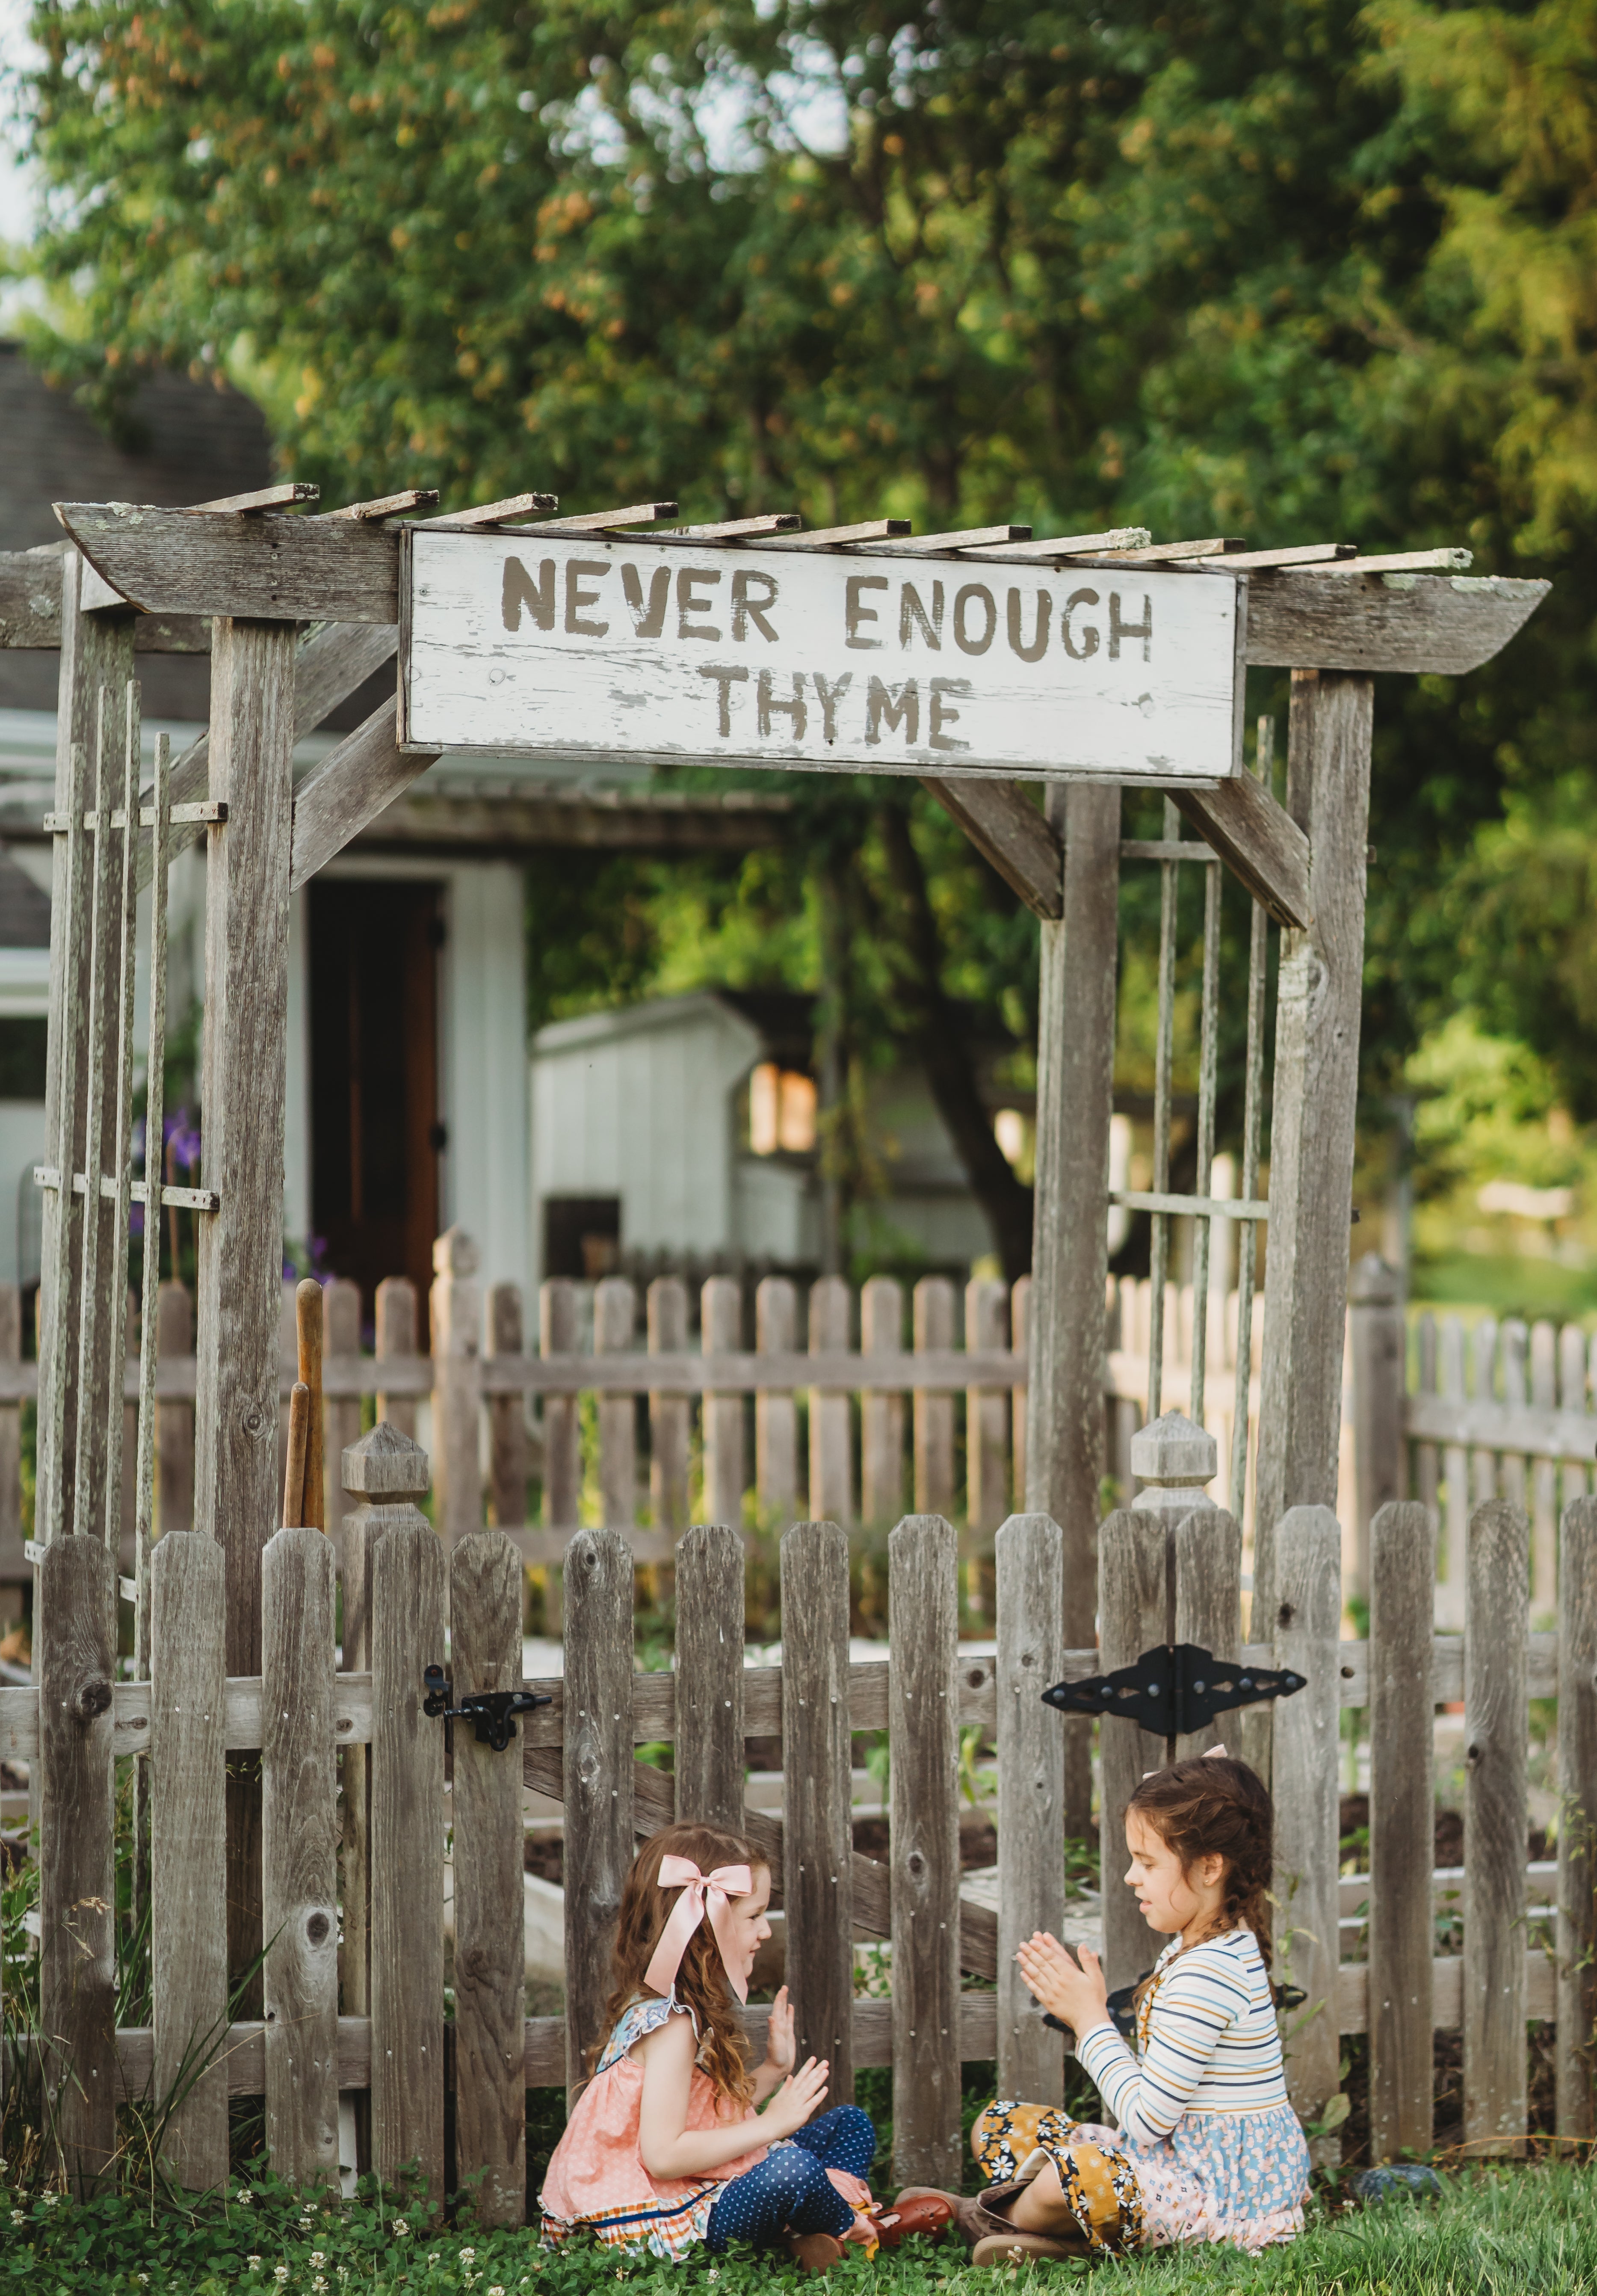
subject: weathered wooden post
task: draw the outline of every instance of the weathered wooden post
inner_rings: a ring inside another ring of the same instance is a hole
[[[1305,1990],[1307,1999],[1287,2029],[1287,2073],[1290,2099],[1304,2121],[1319,2121],[1339,2086],[1338,1841],[1340,1686],[1337,1652],[1341,1611],[1339,1529],[1330,1507],[1293,1508],[1278,1527],[1279,1576],[1274,1609],[1275,1665],[1302,1674],[1306,1687],[1282,1702],[1274,1718],[1274,1759],[1275,1920],[1280,1977]],[[1330,2133],[1313,2141],[1313,2156],[1323,2166],[1339,2159],[1340,2139]]]
[[[1032,1285],[1028,1308],[1030,1366],[1026,1439],[1026,1509],[1055,1520],[1063,1533],[1065,1645],[1082,1648],[1093,1641],[1101,1486],[1104,1472],[1104,1357],[1109,1165],[1115,1038],[1120,800],[1118,786],[1075,783],[1048,792],[1049,818],[1064,840],[1061,906],[1056,920],[1041,922],[1036,1182]],[[1065,1820],[1069,1833],[1085,1834],[1091,1810],[1090,1722],[1066,1722]]]
[[[480,1449],[480,1353],[482,1325],[482,1292],[475,1280],[481,1259],[474,1241],[456,1225],[435,1240],[433,1250],[434,1280],[430,1289],[431,1344],[434,1365],[433,1415],[434,1478],[439,1529],[448,1545],[483,1524]]]
[[[1405,1395],[1405,1331],[1398,1275],[1373,1252],[1357,1261],[1349,1285],[1348,1340],[1352,1358],[1357,1564],[1352,1593],[1367,1595],[1371,1588],[1371,1527],[1381,1508],[1402,1498],[1405,1481],[1403,1406]]]
[[[1270,1198],[1255,1519],[1254,1616],[1263,1622],[1274,1609],[1276,1584],[1275,1529],[1290,1507],[1336,1505],[1361,1013],[1373,688],[1370,676],[1293,669],[1285,808],[1308,838],[1312,924],[1283,931],[1280,963],[1270,1160]]]

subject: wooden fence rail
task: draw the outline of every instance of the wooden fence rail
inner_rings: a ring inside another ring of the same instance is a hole
[[[1589,1843],[1597,1810],[1596,1628],[1586,1573],[1568,1574],[1558,1636],[1532,1636],[1527,1602],[1503,1603],[1503,1570],[1523,1576],[1527,1520],[1499,1500],[1478,1507],[1469,1526],[1472,1597],[1462,1637],[1433,1631],[1424,1511],[1394,1505],[1377,1518],[1372,1641],[1339,1636],[1339,1529],[1327,1510],[1297,1510],[1280,1525],[1281,1604],[1271,1644],[1240,1645],[1236,1523],[1224,1513],[1118,1513],[1104,1525],[1101,1649],[1062,1648],[1059,1529],[1045,1517],[1011,1517],[996,1532],[996,1654],[961,1656],[954,1639],[958,1542],[946,1518],[905,1516],[889,1538],[892,1659],[849,1660],[847,1540],[833,1524],[792,1525],[781,1552],[788,1634],[780,1667],[740,1664],[745,1549],[730,1527],[700,1527],[680,1545],[676,1667],[663,1673],[632,1667],[633,1553],[618,1530],[582,1530],[567,1551],[566,1664],[504,1756],[422,1710],[423,1668],[446,1663],[455,1692],[520,1686],[520,1554],[500,1530],[471,1530],[449,1549],[419,1511],[426,1457],[385,1423],[345,1452],[342,1535],[282,1530],[263,1556],[263,1674],[225,1680],[218,1546],[179,1531],[155,1545],[150,1682],[122,1682],[78,1624],[107,1608],[110,1557],[96,1540],[61,1538],[42,1570],[41,1684],[0,1687],[0,1759],[38,1766],[43,1955],[74,1954],[73,2018],[49,2054],[63,2152],[79,2184],[103,2169],[118,2098],[162,2095],[196,2070],[168,2138],[176,2173],[202,2185],[225,2167],[227,2096],[262,2094],[274,2165],[305,2185],[336,2173],[339,2096],[359,2096],[366,2160],[388,2177],[414,2159],[431,2194],[442,2192],[444,2095],[455,2090],[456,2165],[491,2221],[519,2222],[525,2206],[524,2087],[576,2080],[608,1988],[608,1932],[635,1841],[681,1816],[741,1824],[772,1866],[801,2036],[831,2058],[838,2097],[863,2065],[893,2066],[898,2175],[953,2173],[962,2061],[995,2060],[998,2086],[1048,2101],[1061,2093],[1061,2047],[1006,1976],[1016,1936],[1063,1915],[1062,1726],[1036,1693],[1161,1638],[1167,1619],[1253,1663],[1296,1666],[1310,1687],[1278,1712],[1274,1740],[1281,1959],[1314,2006],[1289,2026],[1289,2074],[1298,2109],[1317,2120],[1338,2084],[1337,2032],[1369,2031],[1377,2149],[1429,2144],[1432,2030],[1462,2028],[1466,2123],[1475,2150],[1514,2151],[1526,2136],[1525,2019],[1555,2021],[1560,2136],[1592,2135],[1593,1923]],[[112,2030],[118,1950],[108,1920],[86,1971],[80,1906],[111,1900],[111,1771],[127,1754],[147,1764],[152,1831],[152,2027]],[[230,1753],[261,1752],[266,2018],[225,2025],[227,1917],[221,1792]],[[527,2019],[519,1940],[523,1785],[563,1804],[567,1902],[565,2015]],[[1413,1745],[1434,1703],[1462,1693],[1478,1761],[1462,1875],[1432,1875],[1428,1767]],[[973,1724],[998,1751],[997,1911],[960,1890],[958,1729]],[[1338,1878],[1336,1717],[1367,1707],[1373,1753],[1371,1876]],[[1527,1702],[1560,1691],[1560,1829],[1558,1866],[1527,1869]],[[851,1846],[851,1736],[885,1729],[892,1752],[892,1855],[884,1865]],[[1105,1820],[1163,1743],[1103,1724]],[[748,1738],[782,1742],[782,1815],[742,1807]],[[1120,1920],[1112,1867],[1102,1903],[1111,1982],[1135,1976],[1151,1954],[1141,1930]],[[1462,1882],[1462,1958],[1431,1951],[1430,1898]],[[887,1941],[890,1998],[856,1998],[852,1939]],[[452,1832],[456,1998],[445,2019],[445,1833]],[[1571,1555],[1597,1538],[1597,1501],[1577,1501],[1562,1529]],[[344,1576],[345,1645],[334,1645],[334,1562]],[[1336,1938],[1356,1944],[1364,1923],[1368,1957],[1339,1964]],[[669,1773],[634,1751],[665,1741],[675,1750]]]

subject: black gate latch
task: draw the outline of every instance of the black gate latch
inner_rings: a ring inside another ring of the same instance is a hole
[[[467,1693],[458,1705],[451,1705],[452,1685],[439,1664],[423,1669],[427,1691],[422,1708],[427,1716],[473,1720],[477,1742],[496,1751],[505,1751],[516,1734],[513,1716],[553,1703],[551,1695],[518,1691],[496,1691]]]
[[[1221,1711],[1294,1693],[1306,1685],[1306,1678],[1290,1669],[1274,1670],[1220,1660],[1198,1645],[1159,1645],[1143,1653],[1134,1664],[1089,1679],[1059,1683],[1041,1693],[1044,1702],[1064,1712],[1130,1718],[1151,1734],[1170,1739],[1204,1728]]]

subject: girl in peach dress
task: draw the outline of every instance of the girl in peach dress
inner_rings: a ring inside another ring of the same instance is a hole
[[[678,1824],[652,1837],[639,1852],[624,1889],[614,1949],[614,1985],[606,2013],[609,2033],[547,2169],[541,2197],[545,2246],[586,2227],[606,2244],[679,2261],[700,2242],[717,2253],[732,2239],[785,2246],[814,2270],[839,2261],[844,2240],[875,2243],[864,2175],[875,2151],[875,2129],[863,2111],[846,2105],[812,2119],[824,2097],[828,2066],[812,2059],[796,2071],[793,2018],[785,1986],[772,2006],[765,2062],[749,2073],[738,2015],[758,1946],[769,1937],[770,1869],[744,1841],[708,1826]]]

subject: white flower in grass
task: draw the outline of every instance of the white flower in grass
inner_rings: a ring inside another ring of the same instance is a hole
[[[251,2203],[253,2196],[251,2189],[247,2186],[240,2186],[236,2197],[238,2204],[246,2206]]]
[[[404,2237],[408,2235],[409,2228],[407,2221],[403,2218],[395,2218],[391,2224],[391,2232],[395,2236]]]
[[[13,2226],[19,2226],[24,2223],[25,2219],[24,2212],[20,2209],[13,2209],[11,2212],[11,2220]]]
[[[506,2296],[506,2292],[504,2287],[498,2284],[491,2284],[487,2292],[487,2296]]]
[[[274,2267],[273,2277],[281,2285],[288,2281],[290,2275],[290,2267],[285,2264],[281,2263]]]
[[[319,2269],[324,2266],[327,2260],[325,2254],[321,2250],[312,2251],[308,2260],[312,2267]]]
[[[47,2208],[53,2208],[58,2205],[61,2198],[60,2193],[47,2192],[40,2196],[42,2205]]]
[[[459,2259],[462,2264],[469,2266],[475,2261],[477,2252],[473,2247],[463,2247],[459,2252]]]
[[[247,2267],[251,2270],[258,2269],[262,2262],[262,2257],[258,2254],[249,2254],[246,2259]]]
[[[328,2286],[325,2277],[318,2274],[313,2277],[312,2287],[315,2296],[325,2296]]]

